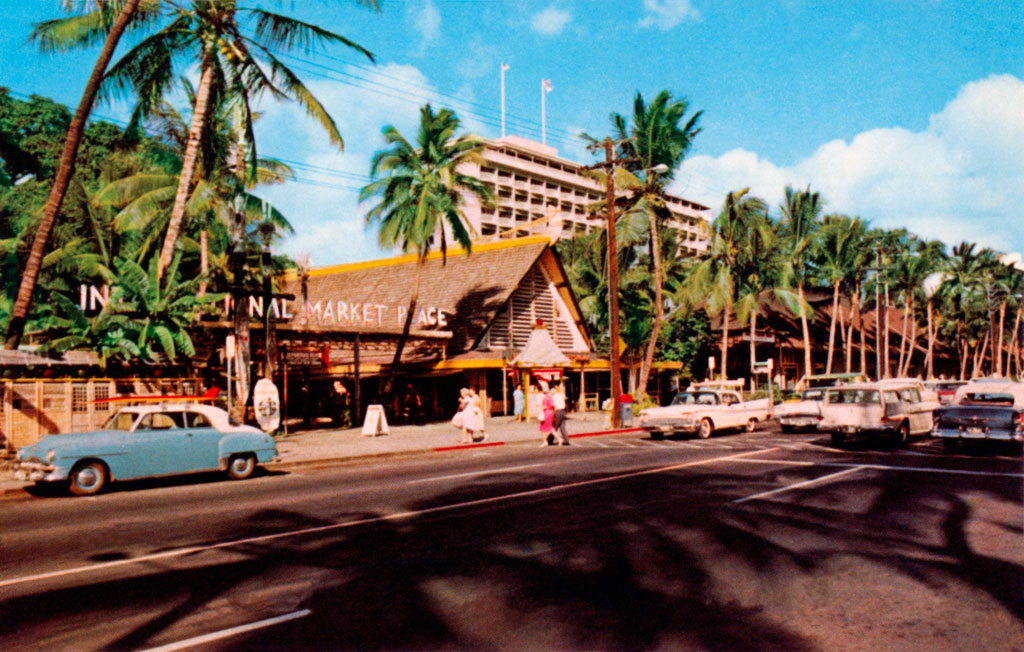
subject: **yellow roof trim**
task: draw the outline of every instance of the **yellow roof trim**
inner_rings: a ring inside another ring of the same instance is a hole
[[[338,273],[415,263],[418,257],[417,253],[412,253],[390,258],[337,265],[313,269],[308,272],[309,277],[325,276]],[[536,244],[551,244],[550,238],[536,235],[510,240],[475,244],[470,253],[461,247],[448,250],[447,257],[466,255],[475,252],[490,251]],[[290,282],[300,278],[298,270],[288,270],[283,279]],[[431,250],[426,256],[426,260],[440,259],[442,254],[441,250]]]

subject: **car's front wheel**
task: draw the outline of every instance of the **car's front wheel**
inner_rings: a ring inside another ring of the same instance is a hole
[[[228,463],[228,477],[234,480],[241,480],[249,478],[253,474],[256,464],[255,456],[248,455],[236,455],[231,457]]]
[[[69,488],[72,494],[79,496],[88,496],[98,494],[106,484],[108,472],[104,464],[96,461],[78,464],[71,473]]]
[[[751,433],[755,431],[757,427],[758,422],[756,418],[750,418],[746,424],[745,429],[746,433]]]
[[[702,439],[707,439],[712,434],[713,430],[713,425],[712,421],[708,417],[701,420],[698,432],[698,437]]]

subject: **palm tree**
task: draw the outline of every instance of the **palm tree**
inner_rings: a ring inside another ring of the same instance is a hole
[[[189,133],[178,184],[157,268],[159,277],[170,263],[182,224],[211,110],[218,94],[232,95],[240,101],[244,117],[244,132],[249,143],[247,165],[251,177],[256,169],[256,152],[253,142],[251,100],[266,92],[279,99],[289,98],[298,102],[326,131],[332,143],[342,149],[343,140],[331,116],[295,73],[278,58],[277,53],[298,47],[308,52],[317,46],[340,42],[374,60],[369,51],[344,37],[314,25],[255,7],[239,7],[237,0],[195,0],[187,4],[170,4],[168,11],[168,24],[130,50],[107,74],[112,92],[124,93],[130,88],[139,100],[131,122],[138,125],[150,115],[176,78],[175,67],[183,62],[191,65],[198,62],[200,74]],[[361,4],[377,9],[377,0],[360,0]]]
[[[749,248],[747,240],[749,225],[765,212],[766,206],[762,199],[748,196],[749,187],[738,191],[729,192],[718,215],[712,223],[712,234],[706,258],[691,272],[684,285],[683,296],[679,297],[681,303],[703,301],[707,313],[712,316],[721,314],[721,378],[726,379],[728,359],[728,328],[736,298],[736,277],[745,256],[749,256]]]
[[[828,353],[826,360],[826,373],[832,373],[834,354],[836,328],[840,311],[840,296],[843,285],[850,282],[857,268],[857,260],[860,255],[863,236],[866,231],[866,224],[859,218],[851,218],[844,215],[834,214],[826,217],[818,234],[816,250],[817,258],[816,263],[817,271],[821,279],[829,284],[833,292],[832,308],[829,332]],[[848,364],[850,353],[847,349],[846,354]],[[844,335],[843,339],[848,341]]]
[[[103,46],[87,82],[78,106],[68,128],[55,180],[34,237],[7,325],[5,349],[16,349],[21,340],[47,243],[74,173],[76,157],[84,129],[107,68],[121,37],[133,22],[142,23],[154,16],[160,0],[121,0],[100,3],[91,11],[79,16],[45,22],[35,26],[32,37],[39,42],[42,49],[50,52],[65,49],[77,43],[93,43],[103,40]],[[71,0],[64,0],[64,8],[70,12],[78,3]]]
[[[476,135],[455,135],[461,124],[455,113],[448,109],[435,110],[428,104],[421,108],[419,128],[415,145],[411,143],[393,126],[386,126],[383,131],[385,141],[390,147],[375,154],[371,166],[371,175],[375,180],[363,188],[360,194],[361,201],[376,197],[380,201],[366,214],[367,225],[378,225],[380,243],[383,247],[398,247],[404,251],[417,253],[416,277],[402,333],[397,343],[394,359],[381,389],[382,395],[389,395],[414,318],[424,262],[434,236],[438,236],[442,256],[447,252],[448,235],[469,252],[472,245],[469,227],[463,209],[465,193],[472,193],[485,205],[491,201],[491,188],[476,178],[458,171],[463,163],[481,163],[484,144]]]
[[[782,224],[787,243],[786,248],[796,284],[801,307],[800,314],[804,346],[804,373],[809,376],[812,372],[810,338],[808,324],[808,313],[812,311],[806,301],[805,294],[805,287],[812,274],[810,265],[813,235],[819,224],[818,220],[824,205],[817,192],[811,192],[809,187],[803,191],[794,191],[792,187],[786,186],[784,202],[780,207],[783,220]]]
[[[784,262],[778,225],[765,213],[761,215],[752,214],[747,225],[745,253],[741,258],[736,272],[737,288],[736,315],[739,323],[748,323],[750,328],[750,372],[752,379],[755,372],[757,321],[764,305],[773,299],[787,307],[794,316],[800,312],[798,295],[791,290],[789,274],[792,269]]]
[[[611,115],[618,142],[619,157],[625,160],[624,167],[636,177],[629,192],[629,205],[626,211],[644,214],[649,224],[649,260],[653,269],[654,317],[640,373],[639,391],[645,394],[659,334],[664,317],[664,282],[660,251],[659,230],[670,214],[665,202],[667,185],[683,161],[700,129],[698,125],[702,112],[695,112],[683,125],[679,124],[686,116],[689,105],[685,99],[673,100],[668,90],[662,90],[648,106],[639,92],[635,95],[632,122],[627,125],[626,118],[619,114]]]

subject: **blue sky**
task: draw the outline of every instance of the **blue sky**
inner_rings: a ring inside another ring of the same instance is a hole
[[[376,65],[341,47],[288,60],[325,103],[347,141],[344,154],[330,147],[321,131],[296,108],[267,101],[257,133],[262,153],[296,163],[299,181],[263,192],[290,218],[299,232],[282,246],[292,256],[307,252],[315,266],[381,257],[374,234],[366,230],[357,197],[386,123],[412,135],[419,107],[427,101],[455,109],[469,130],[489,138],[500,136],[499,68],[502,60],[511,66],[506,74],[508,132],[540,140],[540,83],[546,77],[554,87],[546,97],[547,139],[565,157],[587,163],[592,159],[575,135],[583,131],[598,136],[609,133],[610,112],[630,113],[636,91],[649,98],[665,88],[705,113],[691,155],[675,181],[674,191],[718,209],[725,192],[748,186],[775,207],[786,184],[818,190],[827,201],[827,210],[862,216],[876,226],[903,227],[951,245],[966,239],[1004,251],[1024,251],[1024,222],[1020,215],[1024,186],[1024,36],[1020,2],[915,0],[713,2],[709,0],[600,0],[503,2],[498,0],[384,0],[380,14],[345,1],[298,0],[276,3],[246,0],[268,6],[281,3],[285,12],[341,33],[375,52]],[[42,57],[25,41],[33,22],[60,15],[61,0],[5,1],[0,32],[0,83],[19,93],[38,93],[75,105],[97,51]],[[97,106],[96,114],[123,119],[126,106]]]

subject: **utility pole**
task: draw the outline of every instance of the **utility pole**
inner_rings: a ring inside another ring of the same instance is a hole
[[[617,262],[617,255],[614,177],[614,166],[629,161],[625,159],[615,160],[614,155],[614,143],[609,137],[602,142],[605,155],[605,162],[590,166],[586,169],[604,168],[606,173],[606,202],[607,206],[608,270],[609,287],[608,289],[609,305],[611,383],[611,391],[613,402],[611,422],[613,428],[617,428],[621,425],[620,398],[622,391],[619,352],[619,325],[618,292],[619,288]]]

